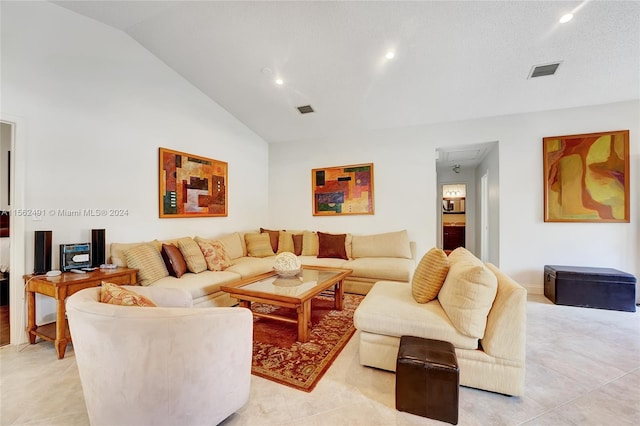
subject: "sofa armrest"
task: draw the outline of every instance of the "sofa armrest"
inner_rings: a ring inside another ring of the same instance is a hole
[[[526,300],[527,294],[525,289],[493,265],[487,262],[486,266],[496,275],[498,282],[497,294],[487,318],[487,323],[485,333],[481,343],[484,350],[488,355],[499,358],[520,361],[524,362],[526,349]]]

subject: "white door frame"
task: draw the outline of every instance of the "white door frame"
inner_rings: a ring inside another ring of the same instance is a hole
[[[489,208],[488,209],[489,202],[488,179],[488,175],[489,171],[488,170],[481,176],[480,183],[480,226],[481,259],[484,263],[489,261]]]
[[[10,344],[15,345],[27,342],[25,316],[25,292],[22,278],[25,274],[25,216],[14,214],[14,212],[25,209],[25,169],[26,126],[24,119],[0,112],[0,121],[11,125],[11,166],[10,209],[11,213],[10,224]]]

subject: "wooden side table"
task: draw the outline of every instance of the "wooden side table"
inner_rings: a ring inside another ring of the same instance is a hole
[[[100,269],[82,274],[67,272],[55,277],[48,277],[44,275],[24,275],[28,309],[28,323],[26,331],[31,344],[35,343],[37,337],[54,342],[59,360],[64,358],[66,347],[71,340],[66,318],[65,298],[80,290],[99,286],[103,280],[120,285],[134,285],[137,280],[137,269],[118,268],[116,269]],[[56,299],[57,306],[56,311],[56,322],[39,326],[35,324],[36,310],[36,293],[48,296]]]

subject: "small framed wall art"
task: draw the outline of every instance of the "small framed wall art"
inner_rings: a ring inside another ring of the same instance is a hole
[[[373,163],[312,169],[313,216],[321,216],[367,214],[374,214],[374,192]]]
[[[543,138],[544,184],[544,222],[630,222],[630,208],[629,134],[628,130],[563,136],[547,137]]]
[[[227,200],[228,166],[226,162],[159,147],[159,218],[209,217],[214,216],[227,216]]]

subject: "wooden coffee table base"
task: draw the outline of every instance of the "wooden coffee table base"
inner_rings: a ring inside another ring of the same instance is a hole
[[[252,314],[257,317],[261,317],[289,323],[297,324],[298,328],[298,336],[297,340],[304,343],[309,341],[309,330],[311,326],[311,298],[299,304],[290,304],[272,300],[252,297],[246,299],[239,300],[239,306],[250,309],[251,311],[251,303],[254,302],[295,309],[297,313],[297,319],[272,314],[268,314],[252,311]],[[335,309],[342,310],[344,303],[343,304],[344,295],[342,281],[336,284],[334,304]]]

